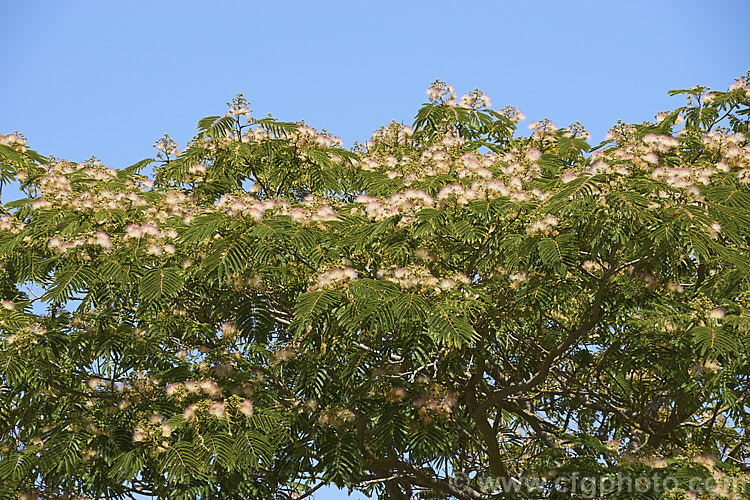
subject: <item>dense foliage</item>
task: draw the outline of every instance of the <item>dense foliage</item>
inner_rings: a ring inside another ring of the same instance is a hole
[[[38,155],[19,133],[0,137],[1,182],[18,182],[27,198],[0,205],[0,496],[28,498],[130,498],[139,493],[160,498],[300,498],[325,482],[388,498],[493,498],[502,479],[535,476],[549,481],[514,493],[520,498],[571,498],[550,481],[576,473],[597,477],[666,474],[678,479],[672,492],[644,491],[643,496],[681,498],[690,478],[744,477],[750,463],[748,400],[750,393],[750,196],[749,74],[721,93],[698,87],[683,91],[688,104],[640,125],[617,124],[595,149],[580,124],[558,129],[549,120],[531,124],[529,137],[516,132],[522,113],[510,107],[495,112],[479,90],[458,99],[450,86],[436,81],[412,128],[394,123],[379,129],[368,143],[344,150],[339,140],[303,124],[253,118],[240,95],[226,115],[201,119],[196,137],[180,152],[168,135],[157,143],[158,157],[118,171],[93,159],[79,163]]]

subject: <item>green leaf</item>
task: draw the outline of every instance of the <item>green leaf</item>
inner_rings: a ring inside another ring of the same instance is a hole
[[[144,273],[140,284],[140,297],[147,302],[155,301],[162,298],[176,296],[184,286],[184,281],[181,269],[174,267],[159,267],[148,270]]]

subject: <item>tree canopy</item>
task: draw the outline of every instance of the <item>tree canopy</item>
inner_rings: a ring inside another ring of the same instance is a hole
[[[396,122],[378,129],[369,142],[345,150],[339,139],[304,124],[253,117],[242,95],[230,102],[227,114],[200,119],[197,134],[181,151],[167,135],[157,142],[157,156],[118,171],[93,158],[80,163],[39,155],[19,133],[0,136],[0,181],[18,183],[26,198],[0,205],[0,497],[133,499],[137,494],[170,499],[304,498],[320,485],[331,484],[386,498],[499,499],[503,480],[536,477],[543,481],[503,493],[514,498],[568,498],[590,494],[571,490],[570,477],[669,476],[676,479],[669,492],[657,485],[638,493],[647,498],[691,498],[718,478],[745,478],[750,464],[748,401],[750,391],[750,72],[722,92],[699,87],[671,92],[687,96],[686,105],[638,125],[618,123],[595,148],[580,123],[559,129],[549,120],[531,124],[529,136],[516,130],[524,115],[510,106],[497,111],[479,90],[458,98],[451,86],[436,80],[411,127]],[[712,489],[714,497],[738,494],[723,486]],[[637,493],[617,490],[609,497],[633,498]]]

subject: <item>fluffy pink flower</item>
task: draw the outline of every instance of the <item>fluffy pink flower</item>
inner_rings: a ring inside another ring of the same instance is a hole
[[[150,415],[148,419],[150,424],[157,424],[161,423],[164,419],[164,416],[160,414],[156,413],[151,415]]]
[[[109,236],[106,232],[102,231],[98,231],[95,236],[95,243],[100,246],[104,249],[110,249],[112,246],[111,240]]]
[[[209,380],[204,380],[198,383],[201,390],[208,395],[215,396],[219,395],[221,391],[217,384],[213,381]]]
[[[140,228],[142,231],[144,235],[151,236],[157,236],[159,235],[159,231],[158,227],[152,224],[145,224]]]
[[[221,419],[225,414],[225,406],[223,402],[216,401],[216,402],[211,403],[208,410],[209,414],[217,418],[217,419]]]
[[[140,239],[144,234],[142,228],[139,226],[134,224],[130,224],[125,229],[126,233],[126,237]]]
[[[163,437],[168,438],[171,436],[172,430],[173,429],[171,424],[164,422],[160,427],[161,432],[163,436]]]
[[[188,406],[183,412],[183,419],[187,421],[193,420],[195,418],[196,408],[197,408],[195,404]]]
[[[725,316],[725,312],[723,309],[719,308],[714,308],[708,312],[708,317],[712,319],[723,319]]]
[[[568,183],[576,179],[578,176],[576,173],[568,171],[561,178],[562,182],[567,184]]]
[[[541,157],[541,153],[538,149],[532,148],[526,153],[525,157],[531,161],[538,161]]]
[[[244,399],[244,401],[240,404],[239,409],[239,411],[249,418],[253,416],[254,409],[253,406],[252,401],[248,399]]]
[[[171,396],[173,395],[181,388],[182,384],[178,383],[172,383],[167,386],[165,390],[166,395]]]

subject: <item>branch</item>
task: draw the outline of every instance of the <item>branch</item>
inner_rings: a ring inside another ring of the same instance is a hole
[[[465,395],[468,409],[487,446],[487,453],[490,464],[490,469],[493,475],[504,478],[508,478],[508,472],[503,462],[498,443],[497,434],[489,423],[486,417],[486,407],[477,403],[476,387],[483,378],[485,371],[485,362],[481,358],[478,363],[477,370],[468,381]]]
[[[512,394],[527,393],[546,379],[553,364],[572,346],[576,343],[598,323],[601,317],[601,304],[607,288],[607,282],[614,272],[614,266],[610,265],[609,269],[602,276],[599,281],[599,285],[595,295],[588,321],[582,324],[574,331],[556,348],[551,351],[544,359],[538,372],[527,381],[514,384],[492,394],[485,402],[478,406],[477,412],[483,413],[489,408],[499,403]]]
[[[414,484],[452,497],[461,500],[489,500],[490,496],[474,491],[468,487],[462,488],[455,485],[447,478],[441,478],[430,475],[427,471],[419,468],[412,464],[393,459],[376,459],[369,466],[377,471],[387,471],[388,477],[393,475],[390,471],[397,471],[401,473],[394,477],[405,479]]]
[[[300,496],[296,497],[299,500],[309,497],[314,494],[315,490],[316,491],[325,485],[325,482],[320,482],[320,483],[306,492]]]

